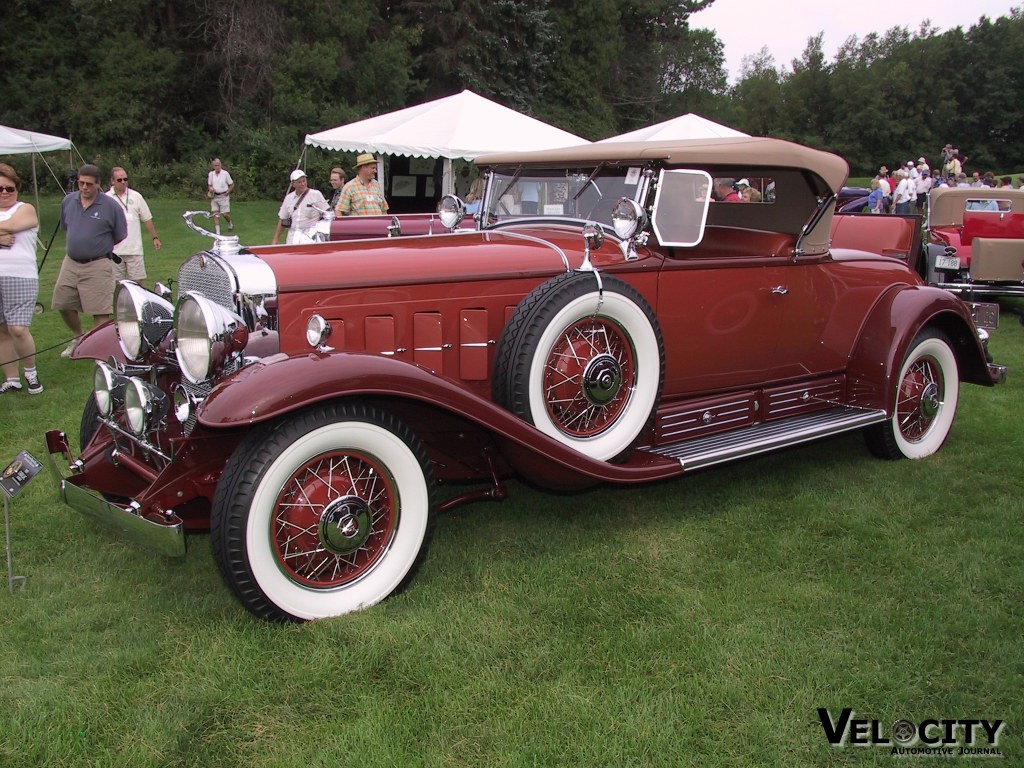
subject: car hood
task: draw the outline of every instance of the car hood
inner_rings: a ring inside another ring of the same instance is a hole
[[[284,293],[335,288],[372,287],[391,285],[429,284],[553,274],[578,267],[583,259],[583,240],[578,227],[514,227],[488,231],[378,239],[296,246],[271,246],[250,248],[251,252],[267,263],[275,274],[279,291]],[[613,238],[593,257],[596,265],[622,259]]]

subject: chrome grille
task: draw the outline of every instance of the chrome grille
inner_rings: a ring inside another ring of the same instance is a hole
[[[199,384],[192,383],[186,377],[182,376],[181,381],[182,388],[191,395],[196,402],[202,402],[209,394],[212,388],[212,382],[206,382]],[[183,424],[182,427],[184,435],[188,436],[194,428],[197,420],[195,409]]]
[[[211,301],[232,311],[237,311],[234,303],[235,283],[234,275],[228,272],[219,260],[208,253],[199,253],[186,260],[178,270],[178,298],[190,291],[198,292]]]

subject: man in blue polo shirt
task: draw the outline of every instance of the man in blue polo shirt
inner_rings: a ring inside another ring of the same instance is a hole
[[[126,219],[120,206],[111,197],[100,193],[101,170],[93,164],[85,164],[78,169],[78,191],[67,195],[62,202],[60,226],[66,231],[66,253],[53,291],[52,308],[59,311],[65,323],[75,337],[61,355],[66,358],[71,357],[82,333],[80,311],[92,314],[95,326],[106,322],[113,314],[113,293],[115,281],[111,258],[114,245],[127,237]]]

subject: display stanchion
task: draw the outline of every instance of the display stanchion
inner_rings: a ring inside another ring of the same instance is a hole
[[[0,488],[3,498],[3,510],[5,535],[6,564],[8,579],[8,587],[11,594],[24,587],[28,577],[15,575],[13,569],[13,560],[10,529],[10,521],[9,510],[10,502],[39,471],[42,467],[41,463],[26,451],[22,451],[0,474]]]

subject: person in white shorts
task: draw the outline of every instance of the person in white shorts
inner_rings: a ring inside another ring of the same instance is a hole
[[[220,234],[220,217],[222,214],[228,225],[228,230],[233,230],[233,223],[230,213],[230,196],[234,188],[234,182],[229,172],[223,168],[220,158],[214,158],[211,163],[212,169],[208,174],[208,196],[211,201],[211,210],[213,214],[216,234]]]

